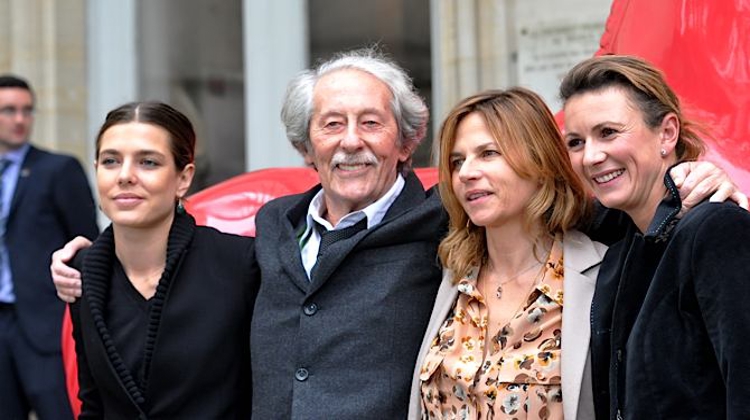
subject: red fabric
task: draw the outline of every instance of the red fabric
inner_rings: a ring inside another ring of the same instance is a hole
[[[311,168],[280,168],[264,169],[239,175],[195,194],[184,203],[188,211],[195,217],[198,224],[211,226],[225,232],[251,236],[255,234],[254,215],[262,205],[271,200],[281,196],[303,192],[318,183],[317,173]],[[417,168],[415,172],[426,188],[436,185],[438,176],[436,168]]]
[[[738,184],[744,193],[750,193],[750,103],[750,0],[715,1],[707,0],[654,1],[649,0],[614,0],[597,55],[608,54],[625,54],[639,56],[654,64],[664,72],[668,81],[680,98],[688,116],[705,125],[715,138],[706,140],[710,148],[707,158],[723,167]]]
[[[76,419],[80,413],[81,403],[77,396],[79,389],[77,379],[77,370],[75,349],[75,345],[72,333],[72,324],[70,318],[69,308],[66,306],[63,319],[62,334],[62,355],[66,377],[65,380],[68,392],[68,397]]]

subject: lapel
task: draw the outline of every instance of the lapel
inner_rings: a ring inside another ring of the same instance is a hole
[[[97,335],[97,345],[105,357],[108,370],[114,375],[122,390],[126,392],[128,398],[134,406],[141,410],[145,401],[143,393],[115,347],[106,322],[106,303],[115,255],[114,234],[111,226],[102,232],[100,236],[87,251],[82,268],[82,282],[83,296],[82,306],[87,305],[87,311],[90,315],[93,333]]]
[[[441,327],[447,318],[453,307],[456,301],[458,293],[457,285],[453,281],[453,276],[450,270],[444,268],[442,281],[435,299],[432,313],[423,338],[413,376],[412,393],[412,399],[417,399],[417,404],[419,404],[420,392],[420,380],[421,368],[424,358],[428,352],[433,340],[438,334]]]
[[[8,217],[9,223],[18,208],[22,198],[30,187],[32,180],[33,169],[38,161],[42,156],[42,152],[31,145],[21,165],[15,191],[12,199]]]
[[[421,413],[421,368],[425,357],[428,352],[432,342],[454,306],[458,293],[457,285],[453,283],[452,271],[444,268],[441,284],[435,299],[432,313],[421,344],[413,374],[410,394],[410,398],[408,410],[408,420],[418,420],[422,418]]]
[[[388,210],[382,222],[370,229],[364,230],[347,239],[334,243],[329,247],[325,258],[317,262],[315,273],[309,284],[308,293],[314,293],[324,284],[357,246],[362,241],[368,236],[388,226],[425,200],[425,192],[423,186],[412,171],[405,178],[404,188]],[[298,246],[296,252],[301,266],[300,252]],[[298,216],[298,221],[307,212],[307,206],[304,214]],[[308,200],[303,201],[309,203],[312,197]]]
[[[96,371],[97,377],[97,382],[106,383],[115,383],[118,385],[107,389],[114,389],[119,395],[115,399],[128,400],[132,406],[139,414],[143,414],[143,410],[138,402],[134,397],[133,393],[128,391],[126,384],[123,380],[122,376],[117,370],[108,353],[106,345],[108,342],[103,341],[102,337],[97,328],[90,307],[83,301],[79,310],[81,314],[80,321],[82,328],[82,334],[93,336],[93,339],[85,338],[85,349],[89,366],[95,366],[89,370]],[[96,368],[97,364],[103,368],[109,374],[109,378],[101,378],[102,370]]]
[[[416,175],[411,170],[405,177],[405,184],[402,191],[386,213],[382,222],[377,227],[385,225],[417,207],[425,201],[426,197],[426,193],[423,186]]]
[[[278,246],[279,262],[283,270],[292,281],[297,288],[306,293],[310,288],[310,282],[307,277],[301,258],[301,252],[298,238],[305,226],[305,219],[309,205],[313,198],[321,188],[320,183],[302,195],[284,214],[279,224],[281,228],[275,229],[269,229],[269,232],[275,232],[275,236],[270,243],[274,243]]]
[[[578,419],[578,408],[580,403],[591,404],[591,401],[579,401],[583,386],[591,386],[590,378],[584,378],[589,351],[590,337],[590,312],[599,266],[606,250],[603,245],[592,242],[588,237],[577,231],[567,231],[563,241],[564,271],[564,297],[561,370],[564,407],[564,418]]]

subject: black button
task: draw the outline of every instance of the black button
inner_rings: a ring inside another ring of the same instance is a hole
[[[305,305],[303,309],[304,314],[310,316],[314,315],[318,310],[318,306],[314,303],[310,303],[310,304]]]
[[[309,375],[309,373],[307,369],[303,368],[300,368],[296,370],[295,374],[295,378],[299,381],[304,381],[308,379]]]

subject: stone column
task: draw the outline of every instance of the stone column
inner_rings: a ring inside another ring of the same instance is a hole
[[[431,0],[433,68],[433,102],[432,106],[433,126],[436,135],[444,115],[461,99],[484,89],[494,88],[501,89],[516,85],[528,87],[540,94],[555,112],[560,107],[556,98],[557,88],[561,78],[575,63],[590,56],[596,51],[610,5],[610,1],[590,0]],[[433,144],[433,156],[437,156],[438,144]]]
[[[508,24],[508,20],[512,13],[514,0],[431,0],[431,13],[433,64],[433,102],[431,106],[433,129],[436,136],[441,122],[448,110],[454,106],[460,99],[484,89],[503,87],[513,83],[515,76],[511,46],[513,39],[513,26]],[[437,156],[438,146],[437,140],[433,145],[433,156]]]
[[[84,167],[90,169],[87,156],[90,141],[87,137],[87,125],[86,44],[85,40],[86,16],[86,0],[0,0],[0,72],[14,73],[29,80],[35,90],[37,111],[32,141],[40,146],[76,155],[84,163]]]
[[[287,83],[300,71],[308,66],[308,0],[243,0],[243,19],[245,102],[245,122],[246,170],[255,170],[268,167],[285,166],[303,166],[303,159],[288,141],[279,116]]]

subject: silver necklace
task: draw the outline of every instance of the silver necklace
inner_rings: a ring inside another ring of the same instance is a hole
[[[536,260],[532,265],[518,272],[512,276],[505,279],[499,282],[497,289],[496,287],[495,295],[497,299],[502,299],[503,285],[515,280],[521,276],[534,268],[544,264]],[[485,289],[490,282],[488,277],[485,277]],[[536,282],[537,281],[532,281],[532,287]],[[485,292],[486,295],[486,289]]]

